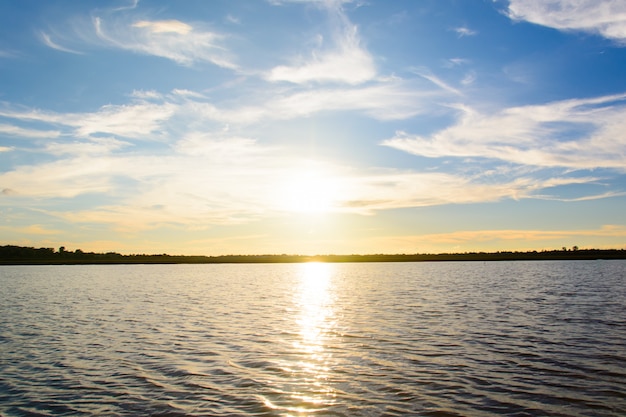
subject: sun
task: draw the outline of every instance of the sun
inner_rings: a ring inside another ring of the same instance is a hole
[[[281,206],[287,211],[299,213],[327,213],[332,211],[336,208],[338,201],[338,181],[330,175],[322,171],[316,170],[304,170],[293,175],[287,180],[280,199],[282,200]]]

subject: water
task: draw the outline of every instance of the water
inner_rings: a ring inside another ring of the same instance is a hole
[[[0,266],[0,416],[96,415],[101,416],[159,415],[164,416],[491,416],[626,416],[626,261],[557,262],[210,265]]]

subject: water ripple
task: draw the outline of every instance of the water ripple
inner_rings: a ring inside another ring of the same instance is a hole
[[[580,262],[519,262],[408,264],[340,264],[0,267],[0,415],[5,416],[242,416],[613,416],[626,415],[626,290],[626,261]]]

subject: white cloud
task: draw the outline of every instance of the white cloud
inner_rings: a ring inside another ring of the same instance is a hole
[[[465,26],[461,26],[461,27],[454,28],[454,30],[458,35],[460,37],[473,36],[477,35],[478,32],[472,30]]]
[[[41,122],[55,124],[60,123],[65,116],[64,115],[37,109],[30,109],[22,107],[18,108],[13,108],[7,105],[0,109],[0,116],[13,119]]]
[[[0,116],[21,120],[55,124],[73,128],[72,132],[67,131],[68,135],[79,137],[88,137],[94,134],[110,134],[130,138],[150,139],[149,135],[153,135],[153,139],[158,138],[158,131],[164,121],[168,120],[174,113],[176,105],[168,103],[158,104],[143,102],[126,105],[108,105],[104,106],[96,112],[88,113],[57,113],[32,109],[10,109],[0,110]],[[60,131],[39,131],[28,129],[13,128],[11,130],[16,134],[33,137],[49,137],[46,135],[60,136]],[[5,125],[5,131],[11,132]]]
[[[45,139],[50,139],[57,138],[61,133],[58,131],[43,130],[27,129],[12,125],[0,124],[0,135],[5,135],[9,136],[30,138]]]
[[[376,76],[376,70],[374,60],[367,50],[362,47],[358,32],[358,28],[350,22],[341,8],[341,2],[321,2],[336,18],[337,26],[333,30],[330,48],[314,51],[309,58],[299,58],[291,65],[283,65],[275,67],[266,74],[266,78],[271,81],[287,81],[292,83],[301,84],[311,82],[328,82],[345,83],[354,85],[363,83],[372,79]]]
[[[97,16],[93,21],[93,27],[98,38],[110,46],[145,54],[158,56],[172,60],[182,65],[190,65],[196,62],[209,62],[221,67],[232,69],[238,68],[230,54],[221,42],[225,36],[219,33],[195,28],[191,25],[177,20],[154,21],[142,20],[133,23],[121,22],[114,22],[110,24]]]
[[[262,150],[256,145],[256,141],[252,139],[243,137],[226,137],[204,132],[190,132],[183,138],[176,143],[173,147],[179,154],[193,156],[210,156],[224,162],[227,159],[241,159],[247,156],[254,156],[269,150]]]
[[[98,112],[76,115],[74,120],[69,124],[76,126],[77,136],[86,137],[96,133],[103,133],[116,135],[131,138],[144,138],[151,134],[158,135],[162,122],[170,118],[175,110],[175,106],[168,104],[161,104],[141,103],[143,104],[124,105],[120,106],[108,105],[101,108]]]
[[[366,175],[351,179],[341,194],[345,197],[342,207],[347,210],[368,214],[375,211],[399,208],[418,207],[452,204],[461,204],[493,202],[505,199],[543,198],[538,192],[547,188],[558,186],[589,183],[598,180],[592,177],[580,178],[553,178],[541,179],[528,176],[521,176],[510,179],[503,176],[497,178],[488,178],[487,182],[484,177],[443,173],[397,172],[391,171],[372,176]]]
[[[317,89],[278,91],[270,88],[265,94],[259,93],[239,106],[231,107],[219,106],[209,101],[201,94],[191,91],[174,90],[171,95],[164,97],[165,102],[158,104],[155,111],[146,109],[146,114],[156,117],[161,113],[171,112],[178,116],[200,121],[214,121],[236,125],[255,123],[262,120],[286,120],[310,116],[317,113],[335,111],[358,111],[378,120],[390,120],[405,119],[418,114],[432,112],[435,103],[443,100],[450,96],[448,89],[427,89],[420,80],[403,80],[393,79],[385,82],[370,83],[366,86],[326,88]],[[97,120],[101,119],[102,110],[89,117]],[[102,119],[100,124],[104,124],[106,120]]]
[[[159,93],[154,90],[134,90],[130,95],[131,97],[142,100],[158,100],[163,98],[162,94]]]
[[[514,20],[522,20],[561,30],[578,30],[597,34],[622,43],[626,43],[626,3],[622,0],[510,0],[508,11],[509,17]]]
[[[100,137],[88,140],[69,142],[53,142],[48,144],[45,148],[46,152],[52,155],[74,155],[76,156],[94,154],[92,155],[104,155],[131,145],[127,142],[121,141],[114,138],[98,138]]]
[[[87,193],[104,193],[112,190],[110,173],[108,175],[109,160],[105,158],[74,158],[58,160],[54,162],[31,166],[21,166],[13,170],[0,174],[0,189],[10,189],[17,196],[35,197],[68,198]]]
[[[205,98],[205,96],[204,95],[197,92],[185,89],[173,89],[172,92],[173,95],[186,97],[201,98]]]
[[[408,83],[398,82],[351,89],[339,88],[335,89],[311,90],[273,99],[267,103],[269,113],[278,118],[290,119],[296,117],[307,116],[314,113],[326,111],[344,111],[353,110],[362,111],[374,118],[384,120],[405,119],[420,113],[432,111],[433,100],[439,99],[445,96],[440,91],[421,91]]]
[[[383,142],[385,145],[417,155],[435,158],[444,157],[479,157],[495,159],[517,164],[545,167],[563,167],[573,169],[611,168],[623,171],[626,167],[626,139],[622,133],[626,128],[626,94],[591,99],[569,100],[540,105],[509,108],[492,114],[483,114],[468,107],[460,106],[461,115],[455,125],[428,136],[411,135],[400,131],[396,136]]]
[[[193,30],[192,26],[177,20],[149,21],[142,20],[134,23],[131,27],[140,28],[145,28],[153,33],[175,33],[181,35],[186,35]]]

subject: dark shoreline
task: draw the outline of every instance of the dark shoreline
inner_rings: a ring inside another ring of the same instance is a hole
[[[469,261],[570,260],[593,260],[626,259],[626,249],[571,249],[517,252],[510,251],[425,254],[382,254],[352,255],[247,255],[191,256],[159,254],[146,255],[148,254],[124,255],[115,252],[103,253],[84,252],[79,249],[75,251],[66,251],[63,247],[56,251],[50,248],[36,248],[9,245],[0,247],[0,265],[59,265],[82,264],[197,264],[274,263],[328,262],[333,263],[358,262],[436,262]]]

